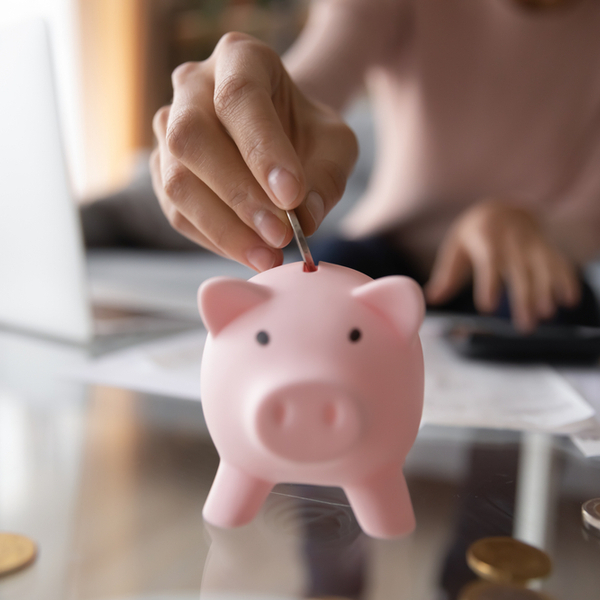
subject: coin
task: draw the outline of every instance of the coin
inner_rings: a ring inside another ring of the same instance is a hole
[[[600,535],[600,498],[596,498],[585,502],[582,506],[582,517],[584,525],[595,533]]]
[[[0,533],[0,577],[19,570],[33,563],[37,555],[37,546],[33,541],[26,537],[21,535],[9,533]]]
[[[457,600],[552,600],[550,597],[540,592],[532,590],[513,584],[501,584],[488,582],[479,580],[466,585],[460,592]]]
[[[286,212],[294,233],[294,235],[307,271],[312,272],[317,270],[305,237],[296,214],[294,210],[288,210]]]
[[[498,583],[510,583],[523,584],[530,580],[536,579],[547,576],[551,571],[551,561],[546,553],[534,547],[510,537],[489,537],[474,542],[467,551],[467,563],[472,570],[485,580]]]

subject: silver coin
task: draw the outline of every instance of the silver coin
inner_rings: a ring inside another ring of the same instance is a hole
[[[293,210],[288,210],[286,212],[294,233],[295,238],[297,243],[303,260],[306,266],[306,270],[310,272],[316,271],[317,269],[308,246],[306,238],[303,232],[296,214]]]
[[[582,517],[584,525],[589,529],[595,531],[593,532],[600,535],[600,498],[595,498],[584,503],[582,507]]]

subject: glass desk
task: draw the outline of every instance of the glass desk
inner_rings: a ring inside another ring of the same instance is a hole
[[[553,560],[553,574],[540,587],[555,600],[594,600],[600,593],[600,540],[582,527],[581,503],[600,494],[600,461],[585,459],[568,439],[544,434],[424,426],[408,459],[406,472],[417,520],[417,530],[402,541],[377,541],[362,535],[341,490],[284,484],[276,487],[254,523],[236,530],[220,530],[206,526],[200,513],[219,461],[207,433],[200,404],[61,380],[56,374],[62,364],[76,359],[79,349],[23,335],[0,331],[0,531],[23,533],[39,543],[39,556],[32,566],[0,579],[0,600],[206,600],[320,598],[435,600],[458,598],[460,589],[474,577],[464,560],[468,544],[484,536],[511,535],[545,549]]]

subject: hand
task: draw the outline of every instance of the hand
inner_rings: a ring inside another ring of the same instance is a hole
[[[573,266],[562,254],[549,243],[536,219],[524,209],[494,201],[484,201],[465,211],[450,228],[438,251],[426,290],[426,297],[431,304],[438,304],[447,301],[472,278],[475,306],[483,313],[493,312],[498,306],[502,284],[507,287],[513,320],[516,327],[526,333],[534,329],[538,321],[552,317],[558,306],[574,306],[580,301],[580,285]]]
[[[305,234],[310,235],[318,228],[324,217],[341,197],[358,153],[356,138],[334,111],[305,97],[291,80],[276,53],[260,42],[243,34],[229,33],[220,40],[210,58],[203,62],[182,64],[173,73],[174,99],[172,105],[160,109],[153,120],[158,146],[151,158],[153,185],[163,211],[175,229],[204,247],[261,271],[282,263],[282,248],[290,242],[293,234],[284,210],[295,208]]]

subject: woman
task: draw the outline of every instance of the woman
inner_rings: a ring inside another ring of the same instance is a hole
[[[338,115],[365,83],[374,107],[378,145],[377,161],[368,191],[344,223],[345,242],[335,244],[336,260],[353,265],[343,256],[372,255],[374,266],[386,264],[386,271],[404,271],[424,283],[429,304],[449,302],[472,278],[474,306],[483,313],[497,310],[505,287],[516,327],[528,332],[562,307],[577,307],[583,294],[577,270],[600,252],[600,35],[600,3],[593,0],[555,2],[504,0],[314,0],[306,28],[283,62],[268,47],[242,33],[224,35],[208,61],[180,65],[173,74],[174,102],[157,113],[153,124],[159,144],[151,159],[153,185],[164,213],[175,228],[202,246],[262,271],[282,263],[282,249],[293,237],[283,210],[295,209],[307,234],[314,232],[341,196],[357,155],[356,138]]]

